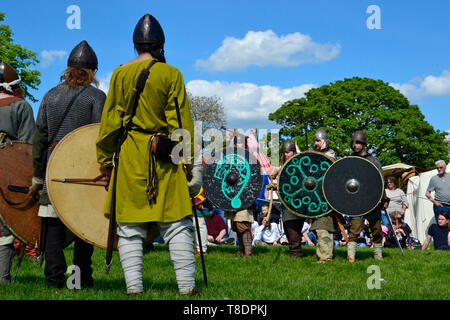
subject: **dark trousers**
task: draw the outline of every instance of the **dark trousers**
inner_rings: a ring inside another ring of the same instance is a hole
[[[294,220],[288,220],[283,223],[284,230],[286,234],[288,240],[290,255],[292,258],[299,257],[303,256],[301,245],[302,237],[302,233],[301,233],[305,219],[296,219]]]
[[[58,218],[44,218],[47,228],[47,232],[45,254],[45,264],[44,273],[46,277],[48,286],[52,287],[61,288],[65,285],[65,273],[67,269],[67,266],[64,254],[64,249],[67,245],[66,236],[66,227]],[[92,268],[92,262],[91,258],[94,250],[93,246],[76,237],[75,240],[73,264],[79,267],[81,272],[81,287],[93,287]]]

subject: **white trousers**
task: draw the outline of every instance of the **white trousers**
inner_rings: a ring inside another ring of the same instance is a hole
[[[195,286],[195,260],[192,248],[192,236],[193,226],[192,222],[188,217],[171,223],[157,223],[161,236],[169,247],[170,256],[173,264],[180,293],[185,294],[190,293]],[[143,292],[142,270],[143,260],[143,242],[147,236],[147,231],[148,223],[136,223],[132,224],[124,223],[118,223],[118,234],[119,238],[118,247],[121,264],[123,269],[127,288],[127,293],[138,293]]]
[[[207,252],[208,234],[207,226],[205,221],[205,217],[201,216],[201,218],[199,215],[198,220],[200,235],[200,237],[202,245],[202,250],[205,254]],[[196,227],[194,224],[194,233],[195,245],[198,251],[199,253],[200,251],[200,246]],[[192,218],[195,219],[195,218],[196,217]]]

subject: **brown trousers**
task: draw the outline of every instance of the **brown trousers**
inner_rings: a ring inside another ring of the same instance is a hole
[[[371,229],[372,241],[374,243],[382,243],[382,230],[381,219],[375,219],[373,220],[369,220],[368,219],[370,231]],[[364,227],[364,218],[360,219],[353,219],[351,220],[351,224],[349,238],[349,242],[356,242],[359,238],[360,234]]]
[[[232,224],[232,230],[236,232],[238,238],[239,244],[239,250],[247,256],[252,254],[252,244],[251,223],[249,222],[235,222],[235,220]]]
[[[283,223],[284,230],[286,234],[288,240],[290,255],[292,258],[301,257],[303,256],[302,247],[301,249],[302,234],[301,232],[303,227],[304,219],[297,219],[293,220],[288,220]]]

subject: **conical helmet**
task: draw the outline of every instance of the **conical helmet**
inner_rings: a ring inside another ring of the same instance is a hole
[[[14,92],[12,86],[18,85],[21,81],[21,79],[14,68],[13,68],[7,63],[3,61],[0,61],[0,87],[10,92]]]
[[[323,140],[327,148],[328,146],[329,148],[329,139],[328,135],[324,129],[320,128],[315,132],[314,137],[314,141],[319,140]]]
[[[153,43],[157,44],[158,42],[161,46],[165,43],[165,38],[163,30],[160,24],[156,18],[149,14],[145,14],[139,21],[136,26],[134,30],[133,37],[133,41],[136,45],[136,43]]]
[[[10,83],[16,80],[20,79],[15,69],[13,68],[7,63],[3,61],[0,61],[0,83]]]
[[[83,40],[76,46],[74,48],[70,54],[68,61],[68,67],[86,68],[91,70],[96,71],[98,67],[98,62],[97,57],[94,51],[91,46],[86,42],[88,41]]]
[[[355,142],[359,142],[364,145],[367,145],[367,137],[365,133],[361,130],[356,130],[358,131],[355,131],[352,137],[351,143],[351,147],[353,147],[353,145]]]
[[[297,152],[296,147],[294,142],[290,139],[289,139],[285,141],[284,141],[282,145],[282,151],[283,153],[292,151],[295,155]]]

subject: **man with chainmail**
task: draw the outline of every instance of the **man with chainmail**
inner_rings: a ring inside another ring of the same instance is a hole
[[[82,126],[93,123],[100,122],[103,107],[106,96],[104,92],[92,86],[91,83],[98,84],[95,75],[98,65],[97,57],[94,51],[86,41],[81,41],[72,51],[68,60],[68,66],[61,78],[61,83],[47,92],[43,98],[39,109],[36,121],[36,130],[33,141],[33,188],[37,185],[43,185],[42,194],[39,201],[40,206],[38,215],[41,217],[46,229],[45,266],[44,272],[48,286],[55,288],[62,288],[65,284],[65,274],[67,267],[63,249],[70,243],[66,236],[68,230],[57,216],[49,200],[46,185],[44,184],[48,159],[57,142],[74,130]],[[75,242],[73,264],[79,267],[81,272],[81,288],[92,288],[94,283],[92,276],[92,262],[91,257],[94,250],[93,246],[76,237]]]
[[[35,123],[32,109],[29,103],[24,99],[22,90],[20,86],[21,79],[14,68],[4,61],[0,61],[0,144],[9,141],[23,141],[31,143],[35,127]],[[0,225],[1,229],[0,246],[0,283],[11,281],[10,269],[16,252],[13,245],[14,237],[6,227]]]
[[[118,228],[118,249],[128,294],[143,294],[143,243],[150,228],[157,227],[161,236],[168,245],[180,294],[198,294],[199,291],[195,285],[195,261],[192,242],[193,236],[192,210],[187,181],[183,165],[164,160],[159,149],[155,151],[152,147],[158,134],[170,136],[175,129],[179,128],[179,120],[185,130],[190,133],[190,147],[193,152],[194,128],[183,78],[180,71],[166,62],[164,55],[164,33],[158,21],[151,14],[146,14],[139,21],[134,29],[133,40],[138,57],[118,67],[111,77],[110,86],[101,122],[101,126],[97,142],[97,159],[107,176],[111,176],[112,185],[109,190],[104,213],[109,214],[114,210]],[[147,70],[149,74],[137,103],[133,105],[138,79]],[[121,142],[118,159],[112,157]],[[119,165],[113,168],[113,161]],[[122,136],[124,126],[126,135]],[[158,139],[158,145],[164,140]],[[114,198],[113,209],[111,203]]]
[[[335,232],[335,223],[332,212],[328,214],[315,219],[314,218],[309,231],[316,231],[317,237],[317,245],[316,252],[318,259],[319,257],[318,263],[323,263],[332,261],[333,257],[333,246],[334,248],[333,232]],[[324,129],[319,128],[314,135],[314,151],[322,153],[334,159],[335,159],[335,151],[329,148],[330,141],[328,135]]]
[[[371,232],[374,251],[374,258],[377,260],[383,260],[382,253],[382,237],[381,212],[382,204],[381,203],[374,209],[363,216],[351,217],[351,225],[349,235],[349,241],[347,251],[347,257],[349,262],[351,263],[355,262],[357,243],[359,236],[364,227],[364,220],[367,219],[369,223],[369,227]],[[367,136],[362,130],[358,130],[353,133],[351,143],[351,147],[354,152],[353,152],[352,156],[356,156],[364,158],[373,163],[378,169],[382,177],[384,177],[382,167],[380,161],[369,153],[367,149]]]

